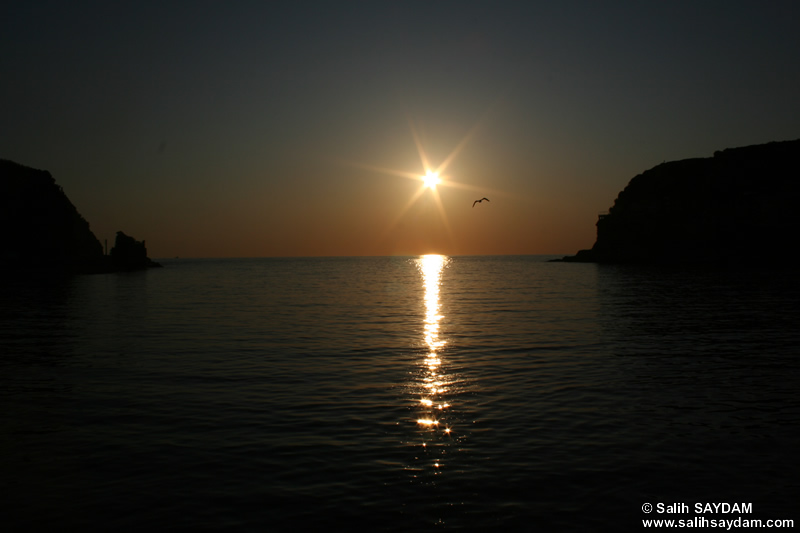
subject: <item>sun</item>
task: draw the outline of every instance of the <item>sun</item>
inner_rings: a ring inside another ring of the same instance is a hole
[[[431,189],[435,189],[436,185],[440,183],[439,175],[438,172],[428,170],[425,176],[422,177],[424,184],[424,186]]]
[[[422,174],[411,171],[407,171],[352,162],[350,164],[363,169],[410,179],[419,185],[408,200],[380,235],[379,239],[383,241],[388,238],[389,234],[398,228],[402,219],[415,204],[429,191],[429,198],[437,209],[442,223],[450,238],[451,244],[455,242],[453,232],[448,219],[438,186],[470,190],[479,194],[498,192],[473,185],[458,182],[449,174],[445,174],[447,169],[481,127],[484,118],[480,118],[458,143],[446,158],[437,166],[433,166],[424,150],[414,122],[409,119],[409,127],[420,158],[421,167],[426,172]],[[465,201],[464,205],[474,205]]]

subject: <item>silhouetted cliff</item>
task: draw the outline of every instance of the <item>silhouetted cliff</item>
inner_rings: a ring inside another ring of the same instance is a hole
[[[90,229],[89,223],[82,217],[49,172],[31,168],[6,160],[0,160],[0,230],[2,237],[0,248],[0,271],[34,272],[38,271],[80,273],[104,272],[122,268],[128,269],[137,267],[123,267],[104,255],[101,244]]]
[[[794,246],[800,229],[798,207],[800,193],[800,140],[728,149],[716,152],[713,157],[683,160],[663,163],[633,178],[619,195],[607,215],[601,215],[597,223],[597,239],[591,250],[582,250],[575,256],[565,257],[563,261],[620,263],[686,263],[691,262],[735,264],[785,255],[784,251]]]

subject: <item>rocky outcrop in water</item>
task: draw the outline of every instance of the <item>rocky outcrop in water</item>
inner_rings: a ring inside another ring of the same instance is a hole
[[[771,261],[780,256],[796,242],[800,224],[797,205],[800,200],[800,140],[728,149],[716,152],[713,157],[665,162],[633,178],[619,195],[607,214],[599,216],[596,242],[592,248],[564,258],[560,261],[612,263],[712,263],[737,264],[758,261]]]
[[[102,246],[90,229],[89,223],[82,217],[49,172],[31,168],[6,160],[0,160],[0,232],[2,239],[0,246],[0,270],[33,273],[45,272],[54,273],[85,273],[106,272],[121,269],[145,268],[152,265],[151,261],[143,262],[139,257],[134,261],[126,262],[130,254],[121,252],[126,261],[118,262],[111,257],[104,256]],[[122,250],[128,249],[124,243]]]
[[[120,231],[116,235],[115,245],[110,252],[111,262],[115,269],[120,270],[136,270],[154,267],[160,267],[161,265],[152,261],[147,255],[147,251],[145,245],[145,241],[138,241]]]

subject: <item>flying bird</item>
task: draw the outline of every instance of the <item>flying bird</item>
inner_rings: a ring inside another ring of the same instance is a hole
[[[487,200],[485,201],[489,202],[489,199],[485,197],[482,198],[474,201],[472,206],[474,209],[474,207],[476,203],[480,203],[484,200]]]

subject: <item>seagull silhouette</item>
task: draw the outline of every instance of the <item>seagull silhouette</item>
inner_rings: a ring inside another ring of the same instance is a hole
[[[485,197],[484,198],[477,200],[474,201],[472,206],[474,209],[474,207],[476,203],[480,203],[484,200],[487,200],[485,201],[489,202],[489,199]]]

